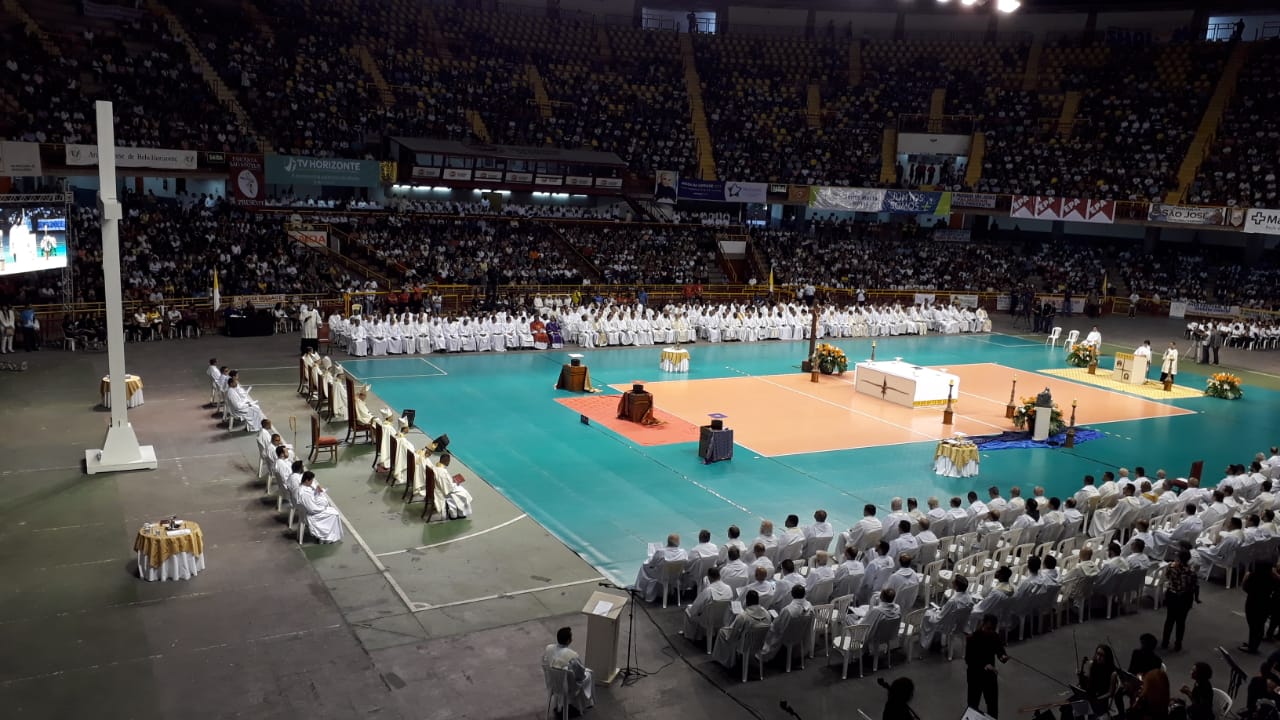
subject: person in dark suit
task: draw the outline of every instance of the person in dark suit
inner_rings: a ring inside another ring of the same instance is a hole
[[[1219,352],[1225,339],[1225,334],[1221,325],[1213,327],[1209,332],[1207,340],[1209,352],[1211,355],[1211,364],[1215,365],[1219,365]]]
[[[967,705],[977,711],[980,700],[986,700],[986,713],[994,718],[998,717],[998,677],[995,666],[997,659],[1002,663],[1008,662],[1008,656],[997,629],[998,619],[995,615],[987,614],[982,619],[977,631],[970,636],[966,644]]]

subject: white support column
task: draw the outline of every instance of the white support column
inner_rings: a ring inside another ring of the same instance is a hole
[[[102,233],[104,286],[111,403],[111,418],[103,448],[85,450],[86,470],[88,474],[131,470],[156,469],[157,461],[153,446],[140,446],[127,416],[127,408],[122,296],[118,228],[123,211],[117,197],[113,117],[112,102],[96,101],[97,138],[100,188],[99,199]]]

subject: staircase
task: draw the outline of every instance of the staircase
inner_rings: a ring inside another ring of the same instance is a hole
[[[945,108],[946,88],[935,88],[931,95],[929,115],[929,127],[930,133],[940,128]]]
[[[549,96],[542,78],[536,66],[528,63],[525,67],[527,80],[533,92],[540,114],[543,119],[548,119],[552,117],[552,110]]]
[[[390,281],[388,277],[372,268],[330,248],[326,245],[317,245],[305,242],[296,241],[292,233],[287,231],[291,240],[295,240],[297,244],[315,253],[331,265],[343,267],[365,280],[374,279],[383,287],[390,287]],[[321,225],[328,233],[338,238],[340,247],[349,247],[353,241],[353,237],[330,225]]]
[[[27,31],[37,38],[46,54],[53,56],[61,56],[61,52],[46,33],[26,11],[17,0],[3,0],[3,8],[7,13],[21,22]]]
[[[851,85],[856,86],[860,85],[862,81],[863,70],[862,57],[862,49],[860,43],[856,42],[850,45],[849,53],[848,70],[849,81]]]
[[[1043,36],[1038,34],[1030,48],[1021,85],[1021,89],[1028,92],[1036,90],[1039,83],[1039,78],[1041,58],[1043,51]]]
[[[976,188],[981,176],[985,152],[985,135],[981,132],[975,132],[972,137],[970,152],[964,180],[966,187],[971,188]]]
[[[572,264],[576,266],[583,278],[589,279],[594,283],[601,284],[605,282],[604,276],[599,267],[586,256],[581,251],[577,246],[573,245],[563,233],[559,225],[551,222],[550,227],[559,241],[560,249],[563,256],[571,259]]]
[[[186,47],[191,64],[198,68],[206,84],[218,99],[235,117],[248,136],[255,137],[259,150],[264,152],[270,149],[273,145],[270,139],[258,133],[254,128],[249,116],[234,93],[214,69],[180,21],[160,0],[147,0],[147,6],[150,11],[162,17],[170,33]]]
[[[597,43],[598,57],[601,62],[607,65],[612,65],[614,59],[608,35],[604,25],[597,25]]]
[[[361,66],[373,81],[380,100],[385,108],[390,108],[394,105],[395,100],[390,88],[368,48],[364,44],[358,43],[352,47],[352,51]]]
[[[419,23],[425,28],[429,45],[434,48],[438,57],[445,60],[451,60],[452,56],[446,40],[434,15],[428,4],[424,3],[419,11]]]
[[[1081,93],[1078,91],[1068,91],[1065,95],[1060,114],[1058,124],[1058,133],[1060,138],[1065,140],[1070,138],[1072,134],[1081,99]]]
[[[467,109],[465,115],[473,134],[483,142],[488,143],[492,142],[490,133],[482,117],[475,110]]]
[[[897,130],[893,128],[885,128],[882,141],[882,165],[880,175],[880,184],[887,185],[894,183],[897,179],[896,163],[897,147]]]
[[[276,37],[270,21],[260,9],[250,0],[241,0],[241,8],[252,26],[260,32],[275,45]]]
[[[1224,68],[1222,76],[1210,99],[1192,142],[1178,172],[1178,188],[1167,195],[1166,202],[1175,204],[1182,201],[1196,177],[1205,156],[1213,140],[1226,108],[1234,94],[1239,75],[1246,62],[1252,45],[1245,42],[1237,42]]]
[[[700,77],[697,70],[692,40],[688,33],[680,33],[679,40],[686,90],[690,105],[690,120],[695,139],[700,180],[716,180],[716,168],[713,151],[713,145],[707,124],[702,94]]]
[[[806,107],[807,111],[807,123],[809,128],[814,129],[820,129],[822,125],[821,94],[820,85],[816,82],[810,82],[808,86]]]

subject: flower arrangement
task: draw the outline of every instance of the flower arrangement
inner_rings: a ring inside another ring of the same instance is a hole
[[[823,343],[818,345],[815,350],[814,363],[823,374],[842,374],[848,369],[848,359],[843,350],[832,345]]]
[[[1066,358],[1068,364],[1077,367],[1086,367],[1096,364],[1098,360],[1098,355],[1096,350],[1092,345],[1082,344],[1074,344]]]
[[[1025,397],[1020,400],[1020,405],[1016,410],[1012,419],[1014,427],[1020,430],[1033,428],[1037,411],[1035,397]],[[1052,406],[1049,435],[1056,435],[1064,430],[1066,424],[1059,406],[1056,403]]]
[[[1243,395],[1240,377],[1227,373],[1215,373],[1208,379],[1204,393],[1205,395],[1218,398],[1231,400],[1240,399]]]

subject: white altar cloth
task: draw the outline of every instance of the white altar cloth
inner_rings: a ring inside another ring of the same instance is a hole
[[[940,370],[915,365],[898,360],[886,361],[864,361],[856,365],[855,387],[858,392],[879,397],[890,402],[911,408],[946,405],[949,387],[953,402],[958,401],[961,381],[957,376]]]

